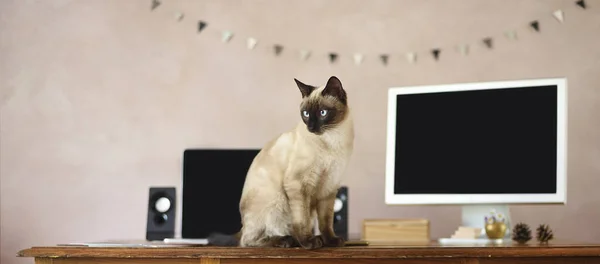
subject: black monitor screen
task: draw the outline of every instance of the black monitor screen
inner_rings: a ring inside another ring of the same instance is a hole
[[[259,149],[189,149],[184,152],[183,163],[183,177],[182,232],[182,238],[205,238],[210,234],[214,232],[226,234],[233,234],[239,231],[241,227],[241,218],[239,210],[239,203],[246,175],[249,168],[254,158],[258,153]]]
[[[556,194],[557,181],[557,86],[544,86],[470,91],[438,92],[432,93],[397,95],[396,121],[395,172],[394,193],[401,194]]]

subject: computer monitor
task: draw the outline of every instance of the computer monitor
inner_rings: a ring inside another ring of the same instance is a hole
[[[567,83],[565,78],[544,79],[490,82],[390,88],[388,94],[387,145],[385,187],[385,203],[391,205],[462,205],[462,226],[484,227],[484,215],[493,210],[505,214],[510,224],[509,204],[566,203],[567,176],[566,171],[567,160],[566,149],[567,123]]]
[[[185,149],[183,156],[182,199],[182,216],[181,237],[185,239],[206,239],[211,233],[234,234],[242,228],[239,204],[247,172],[260,149]]]

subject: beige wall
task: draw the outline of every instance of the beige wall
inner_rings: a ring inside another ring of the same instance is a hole
[[[513,207],[514,219],[534,225],[545,222],[555,229],[557,238],[600,242],[600,191],[600,34],[600,1],[587,1],[592,8],[582,12],[570,1],[463,0],[449,1],[420,0],[252,1],[167,1],[154,12],[149,12],[149,1],[62,1],[5,0],[0,2],[1,210],[1,263],[18,263],[14,256],[19,249],[39,245],[92,240],[144,238],[147,191],[149,185],[179,185],[181,153],[187,147],[256,147],[298,122],[297,107],[300,95],[293,81],[294,76],[310,84],[321,84],[331,75],[339,76],[347,89],[356,119],[356,151],[344,183],[350,187],[351,232],[358,233],[362,218],[389,217],[426,217],[432,221],[432,237],[448,236],[459,225],[458,207],[386,206],[383,200],[387,87],[393,86],[567,76],[569,82],[568,205]],[[426,52],[435,46],[444,48],[438,63],[422,52],[416,65],[408,65],[401,54],[406,51]],[[289,48],[312,48],[316,52],[304,63]],[[474,45],[469,56],[461,57],[452,46],[465,41]],[[494,51],[487,51],[478,41],[489,34],[497,38]],[[363,50],[367,56],[362,67],[353,66],[350,53]],[[520,40],[512,42],[503,38],[503,30],[518,26]],[[565,25],[557,23],[550,14],[556,8],[567,9]],[[329,65],[325,54],[332,49],[342,53],[339,64]],[[220,42],[219,30],[239,32],[228,45]],[[281,57],[274,57],[267,43],[283,43],[286,48]],[[541,34],[532,34],[526,26],[531,19],[541,19]],[[204,34],[195,35],[196,19],[202,18],[210,23]],[[392,51],[389,67],[383,67],[376,56],[383,51]],[[244,41],[249,35],[260,39],[255,51],[247,51]],[[183,21],[175,22],[174,13],[180,10],[187,12]]]

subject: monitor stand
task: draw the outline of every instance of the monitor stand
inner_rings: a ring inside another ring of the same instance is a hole
[[[510,237],[512,228],[509,208],[508,204],[478,204],[476,205],[462,205],[462,222],[460,226],[482,228],[479,237],[471,239],[459,238],[442,238],[438,240],[442,244],[505,244],[513,242]],[[500,239],[489,239],[485,232],[485,217],[490,215],[493,210],[497,214],[503,214],[507,228],[504,238]]]

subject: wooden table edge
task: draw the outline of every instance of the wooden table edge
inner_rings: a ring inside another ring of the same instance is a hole
[[[213,259],[257,259],[305,259],[309,258],[332,259],[389,259],[454,258],[458,257],[475,258],[516,257],[600,257],[600,246],[538,246],[530,247],[526,246],[518,247],[435,247],[431,248],[423,247],[363,247],[325,248],[314,250],[308,250],[297,248],[288,249],[270,248],[205,247],[159,248],[113,248],[105,247],[99,248],[77,247],[33,247],[19,251],[16,257],[51,258],[116,258],[129,259],[133,258],[168,259],[198,259],[202,258]]]

